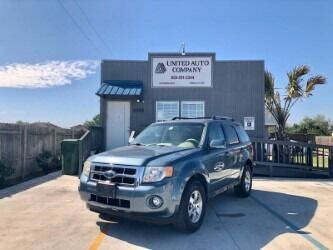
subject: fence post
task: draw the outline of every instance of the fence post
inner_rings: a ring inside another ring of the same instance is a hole
[[[79,159],[78,174],[79,179],[81,174],[83,163],[83,154],[82,141],[83,140],[79,139],[79,153],[78,151],[79,155]]]
[[[2,157],[2,152],[1,147],[2,149],[1,144],[1,135],[0,138],[0,161]]]
[[[20,172],[21,179],[24,179],[25,177],[26,159],[27,143],[27,125],[24,125],[23,128],[21,135],[21,174]]]
[[[306,163],[310,168],[310,165],[312,169],[313,165],[313,156],[312,147],[307,147],[306,150]]]
[[[53,135],[53,153],[55,157],[57,154],[57,133],[56,128],[54,128]]]
[[[328,162],[329,160],[328,164],[329,162],[329,175],[332,179],[333,177],[333,147],[330,147],[329,150],[329,157]]]

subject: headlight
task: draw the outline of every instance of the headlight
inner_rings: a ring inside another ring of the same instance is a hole
[[[82,170],[83,175],[87,176],[88,177],[90,173],[91,166],[91,162],[89,161],[85,161],[83,168],[83,172]]]
[[[155,182],[163,180],[166,177],[171,177],[173,174],[173,167],[171,166],[166,166],[164,167],[146,167],[143,179],[143,182]]]

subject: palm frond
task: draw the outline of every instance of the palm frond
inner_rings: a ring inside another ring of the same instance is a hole
[[[287,73],[288,79],[289,80],[288,84],[286,88],[287,94],[287,98],[293,99],[294,98],[298,98],[302,96],[304,91],[302,87],[301,82],[303,81],[302,77],[307,74],[310,70],[309,66],[305,65],[302,65],[295,67],[293,70]]]
[[[274,89],[275,81],[274,77],[271,72],[267,71],[266,70],[264,75],[265,79],[265,96],[267,99],[271,99],[274,95]]]
[[[309,73],[310,69],[311,68],[307,65],[299,65],[301,66],[296,66],[292,71],[293,75],[297,78],[299,78]]]
[[[307,83],[306,84],[305,97],[311,96],[316,84],[317,85],[325,84],[327,80],[324,76],[320,75],[316,75],[308,79]]]

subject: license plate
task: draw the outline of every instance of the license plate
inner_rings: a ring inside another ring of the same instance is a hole
[[[116,196],[116,185],[114,183],[98,182],[97,185],[97,191],[98,195],[103,196],[109,197],[111,198],[115,198]]]

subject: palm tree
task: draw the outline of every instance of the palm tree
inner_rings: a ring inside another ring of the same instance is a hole
[[[322,84],[326,84],[326,78],[321,75],[316,75],[308,78],[305,85],[304,84],[303,77],[308,74],[310,70],[309,66],[305,65],[301,65],[294,68],[294,69],[287,73],[288,79],[288,83],[285,90],[285,96],[281,99],[280,93],[274,89],[275,81],[274,77],[271,72],[265,70],[265,105],[268,110],[272,115],[276,121],[278,127],[276,136],[278,140],[283,140],[287,139],[286,133],[286,129],[287,121],[290,116],[290,112],[292,108],[299,100],[307,98],[311,96],[314,90],[316,85]]]

